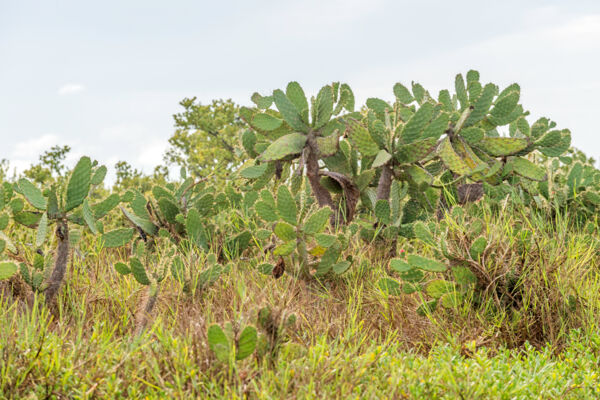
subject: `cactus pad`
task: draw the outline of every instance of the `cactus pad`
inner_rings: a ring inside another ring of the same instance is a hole
[[[295,132],[282,136],[269,145],[260,157],[261,161],[272,161],[279,160],[287,156],[300,154],[305,145],[307,140],[307,135]]]
[[[485,137],[477,143],[478,147],[490,155],[496,157],[509,156],[520,152],[529,146],[530,142],[526,139],[522,138],[489,137]]]

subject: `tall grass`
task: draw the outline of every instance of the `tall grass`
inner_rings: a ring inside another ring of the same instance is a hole
[[[449,227],[448,244],[458,249],[468,246],[468,230],[473,218],[482,218],[489,247],[484,271],[493,283],[449,310],[441,307],[423,317],[415,311],[423,299],[420,294],[389,296],[376,284],[381,277],[393,275],[388,266],[386,242],[353,242],[347,251],[355,258],[352,268],[342,277],[312,284],[286,275],[276,280],[254,268],[265,256],[258,250],[248,250],[214,286],[202,291],[184,293],[177,282],[165,281],[149,328],[136,336],[134,319],[145,290],[131,278],[118,275],[112,266],[126,255],[99,249],[96,242],[74,254],[56,309],[47,309],[41,298],[25,291],[15,277],[0,292],[0,397],[9,398],[208,398],[341,398],[595,398],[599,397],[600,325],[599,234],[572,225],[568,215],[556,214],[551,221],[543,214],[516,210],[494,211],[482,204],[463,221],[449,213],[443,223]],[[295,314],[296,322],[281,335],[278,351],[262,359],[252,358],[229,367],[216,360],[206,344],[206,329],[211,323],[257,324],[258,311],[266,305],[276,313]],[[435,250],[419,241],[401,239],[396,245],[407,252],[432,256]]]

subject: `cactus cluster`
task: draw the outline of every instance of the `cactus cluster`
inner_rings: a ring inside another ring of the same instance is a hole
[[[255,93],[252,97],[255,106],[240,108],[240,115],[249,128],[241,134],[241,146],[250,158],[241,166],[232,165],[226,174],[230,179],[217,186],[211,183],[211,175],[196,181],[182,168],[179,181],[111,194],[100,200],[106,168],[83,156],[67,179],[42,190],[26,179],[0,185],[0,253],[12,261],[0,261],[0,280],[18,274],[37,292],[44,292],[48,301],[54,298],[65,274],[69,254],[83,234],[97,236],[100,247],[129,253],[113,266],[118,274],[131,276],[146,289],[147,298],[138,318],[138,327],[143,327],[156,303],[161,283],[170,275],[188,295],[207,287],[257,248],[265,254],[250,264],[278,278],[285,272],[304,279],[333,277],[346,273],[354,260],[347,250],[354,239],[389,241],[390,270],[400,279],[383,278],[378,285],[389,294],[416,293],[424,295],[423,311],[439,305],[449,307],[485,283],[478,274],[489,243],[477,232],[478,222],[474,222],[459,246],[448,250],[453,235],[444,222],[432,222],[430,217],[436,213],[440,221],[448,211],[457,216],[464,209],[450,205],[477,200],[484,193],[493,207],[508,196],[533,207],[568,207],[575,203],[587,216],[596,214],[600,205],[600,173],[586,157],[569,151],[571,133],[543,117],[530,125],[520,99],[520,88],[516,83],[502,89],[491,83],[483,84],[477,71],[469,71],[466,76],[456,75],[454,93],[443,89],[435,98],[418,83],[393,85],[393,102],[371,97],[360,111],[355,111],[354,94],[348,85],[336,82],[321,88],[310,100],[296,81],[265,96]],[[240,331],[211,325],[208,342],[220,361],[249,357],[261,341],[251,326]],[[431,248],[434,258],[413,254],[396,259],[397,237],[418,238]],[[9,237],[3,232],[12,222],[35,230],[34,237]],[[118,205],[123,219],[109,222],[111,228],[106,230],[102,221]],[[259,324],[268,334],[274,319],[263,316]],[[55,252],[48,251],[49,229],[54,229]],[[238,158],[244,151],[233,148]]]
[[[393,89],[395,101],[390,103],[378,98],[369,98],[362,112],[354,112],[353,96],[349,86],[336,83],[324,87],[309,104],[300,86],[295,81],[289,84],[285,92],[276,89],[271,96],[252,95],[256,108],[243,108],[242,115],[250,127],[242,136],[242,144],[253,160],[238,175],[253,181],[252,191],[260,189],[274,177],[295,184],[305,171],[314,196],[321,207],[327,206],[334,211],[333,223],[350,222],[360,206],[375,213],[378,223],[376,227],[363,229],[360,236],[369,239],[382,232],[385,237],[412,236],[412,225],[437,211],[442,216],[446,205],[456,202],[461,185],[467,182],[496,187],[507,181],[531,187],[547,180],[546,170],[535,162],[535,157],[558,157],[569,148],[571,139],[569,130],[555,130],[556,124],[543,117],[530,126],[526,118],[528,114],[519,103],[520,87],[515,83],[502,90],[492,83],[482,84],[477,71],[468,71],[465,78],[459,74],[455,80],[455,94],[443,89],[435,99],[418,83],[413,83],[410,89],[398,82]]]

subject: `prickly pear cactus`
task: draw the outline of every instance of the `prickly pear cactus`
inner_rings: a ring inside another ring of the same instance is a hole
[[[71,172],[65,185],[54,185],[42,190],[24,177],[12,185],[3,184],[4,199],[9,201],[8,205],[14,222],[35,230],[34,245],[36,251],[20,248],[11,242],[8,247],[14,259],[21,259],[20,270],[23,280],[29,284],[34,291],[45,292],[47,301],[52,301],[59,289],[65,274],[69,255],[69,248],[77,243],[81,235],[81,230],[70,228],[78,225],[88,229],[94,235],[103,233],[103,225],[100,220],[110,212],[120,201],[120,197],[114,194],[95,204],[91,204],[91,194],[96,187],[101,186],[108,169],[87,157],[82,157]],[[57,244],[53,268],[50,253],[45,255],[45,247],[50,229],[54,229]],[[12,196],[13,192],[19,193],[22,197]]]
[[[301,86],[296,82],[289,82],[285,92],[278,89],[269,96],[262,96],[256,93],[251,97],[257,106],[252,109],[243,107],[239,113],[251,128],[242,135],[242,144],[252,159],[240,173],[241,177],[255,180],[254,189],[261,189],[274,176],[280,178],[282,169],[291,169],[294,160],[301,159],[293,168],[297,177],[306,173],[314,195],[321,207],[328,207],[335,211],[332,222],[346,222],[352,220],[359,192],[354,181],[345,175],[321,174],[319,160],[333,156],[340,152],[340,138],[345,131],[348,115],[359,115],[354,112],[354,96],[349,86],[338,82],[322,87],[317,96],[308,100]],[[342,190],[345,203],[345,207],[340,208],[327,187],[322,184],[321,177],[330,178]],[[344,110],[350,114],[341,115]],[[270,108],[274,105],[277,111]]]
[[[534,186],[547,179],[547,171],[537,161],[536,157],[555,157],[566,151],[570,144],[570,132],[566,130],[555,130],[555,124],[544,118],[530,126],[526,119],[527,113],[519,103],[520,87],[515,83],[501,91],[493,83],[481,84],[477,71],[469,71],[466,81],[460,73],[455,80],[455,94],[451,96],[449,91],[441,90],[436,100],[420,84],[413,83],[411,90],[399,83],[394,86],[395,103],[389,103],[381,99],[371,98],[367,100],[367,109],[359,119],[349,119],[347,132],[352,145],[361,155],[361,165],[377,170],[376,182],[370,182],[361,196],[364,205],[373,211],[380,225],[398,227],[397,219],[391,218],[393,206],[382,201],[391,201],[392,183],[397,180],[409,185],[402,204],[403,224],[410,224],[437,209],[443,214],[438,205],[456,204],[460,186],[467,182],[496,186],[507,180],[527,186]],[[412,230],[407,226],[402,232],[411,234]]]
[[[277,276],[276,268],[284,268],[297,276],[308,278],[312,276],[324,276],[330,273],[342,274],[350,267],[351,261],[341,259],[343,250],[347,247],[352,234],[350,228],[336,235],[325,233],[332,211],[329,207],[317,208],[312,202],[307,191],[300,191],[295,197],[286,185],[279,185],[276,199],[269,190],[263,190],[260,194],[260,199],[254,205],[257,216],[270,225],[277,240],[277,245],[273,251],[273,255],[281,260],[276,266],[268,263],[261,264],[260,269],[265,272],[272,273]],[[269,233],[263,237],[267,239],[272,235]]]
[[[228,364],[233,361],[240,361],[245,359],[254,353],[257,346],[258,333],[255,327],[251,325],[245,326],[240,332],[236,332],[233,328],[231,324],[227,324],[225,330],[215,323],[208,328],[207,337],[209,347],[219,361]]]

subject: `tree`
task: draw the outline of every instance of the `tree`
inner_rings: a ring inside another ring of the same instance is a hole
[[[241,154],[236,147],[244,124],[239,115],[239,107],[231,100],[214,100],[208,105],[203,105],[194,98],[181,100],[180,105],[184,107],[184,111],[173,116],[175,121],[176,132],[169,140],[170,146],[163,159],[169,164],[177,164],[187,169],[191,175],[204,177],[213,174],[219,177],[224,177],[234,168],[242,163]]]
[[[66,170],[66,167],[63,163],[71,149],[69,145],[61,146],[56,145],[39,156],[40,163],[31,165],[31,167],[24,172],[24,175],[38,184],[44,184],[54,180],[56,178],[61,178]]]
[[[158,184],[165,184],[168,176],[168,171],[166,167],[160,165],[155,167],[152,175],[144,175],[143,172],[133,167],[125,161],[120,161],[115,164],[116,176],[115,188],[121,190],[125,190],[133,188],[137,188],[143,193],[150,191],[153,185]]]

